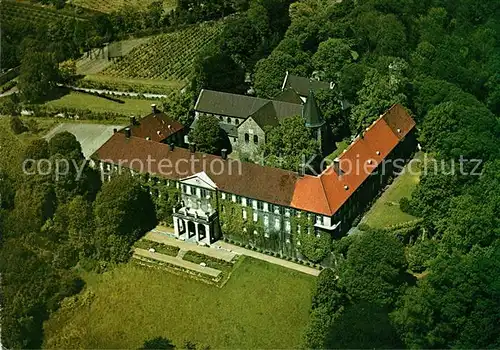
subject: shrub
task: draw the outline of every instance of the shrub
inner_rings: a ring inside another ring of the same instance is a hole
[[[412,246],[407,249],[407,259],[409,267],[412,271],[418,273],[424,271],[428,267],[429,261],[435,257],[437,253],[438,243],[434,240],[428,239],[426,240],[419,240]]]
[[[408,214],[412,215],[411,211],[410,200],[406,197],[402,197],[399,202],[400,208],[401,211]]]
[[[19,117],[15,116],[16,117],[11,117],[10,122],[10,127],[14,134],[20,134],[28,130]]]
[[[360,223],[357,228],[362,231],[367,231],[371,230],[370,226],[368,224],[364,223]]]

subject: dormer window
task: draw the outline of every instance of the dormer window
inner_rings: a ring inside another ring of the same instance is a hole
[[[376,151],[376,153],[379,157],[381,153],[380,152],[380,151]]]

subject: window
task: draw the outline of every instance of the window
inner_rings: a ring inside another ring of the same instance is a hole
[[[243,220],[247,220],[247,213],[246,209],[242,209],[242,212]]]
[[[186,185],[182,185],[182,191],[185,193],[187,193],[187,186]]]
[[[249,134],[247,133],[245,133],[245,143],[249,143]]]
[[[236,203],[241,204],[242,200],[242,197],[238,195],[236,197]]]
[[[252,207],[253,201],[252,199],[246,199],[247,205],[247,206]]]
[[[323,225],[323,217],[318,215],[316,217],[316,224],[321,225]]]
[[[290,217],[291,215],[290,209],[288,208],[286,208],[285,211],[285,215],[286,217]]]
[[[254,144],[258,144],[258,136],[256,135],[255,134],[253,138]]]
[[[263,202],[261,201],[257,201],[257,209],[259,210],[263,210]]]
[[[227,117],[227,123],[230,124],[231,124],[232,121],[230,117]]]
[[[278,230],[280,229],[280,220],[277,216],[277,218],[275,218],[275,229]]]
[[[268,207],[269,212],[274,212],[274,205],[273,204],[269,204]]]
[[[291,232],[291,228],[290,221],[286,220],[288,221],[285,221],[285,230],[288,234],[289,233]]]
[[[208,191],[205,189],[201,189],[201,198],[207,198],[208,194]]]
[[[225,193],[221,193],[221,197],[223,200],[226,199],[226,194]]]
[[[269,217],[270,216],[266,215],[264,217],[264,226],[267,227],[269,226]]]
[[[223,117],[221,116],[219,116],[219,120],[222,121],[223,121]]]
[[[238,119],[235,119],[235,124],[238,125],[240,124],[238,123],[240,123]]]
[[[256,212],[254,212],[253,215],[253,221],[256,222],[258,221],[258,216]]]

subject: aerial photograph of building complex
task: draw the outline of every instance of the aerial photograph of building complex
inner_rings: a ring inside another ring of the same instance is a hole
[[[0,349],[363,349],[500,348],[500,0],[0,0]]]

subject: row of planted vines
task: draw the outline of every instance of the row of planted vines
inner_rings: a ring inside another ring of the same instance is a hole
[[[0,19],[1,23],[7,25],[13,22],[19,22],[28,23],[32,22],[39,23],[46,23],[63,17],[68,18],[74,17],[78,19],[84,19],[78,15],[73,15],[69,12],[65,12],[40,6],[34,5],[27,3],[5,0],[0,2]]]
[[[198,53],[210,44],[220,33],[222,29],[221,23],[205,23],[200,25],[194,26],[175,32],[156,36],[146,43],[135,48],[127,55],[117,62],[105,69],[102,74],[115,77],[124,78],[159,79],[172,80],[185,80],[191,77],[193,70],[193,63]]]
[[[121,9],[125,7],[131,7],[143,9],[147,8],[154,0],[73,0],[74,5],[105,13],[110,13]],[[176,4],[176,1],[172,0],[163,1],[165,8],[174,8]]]

